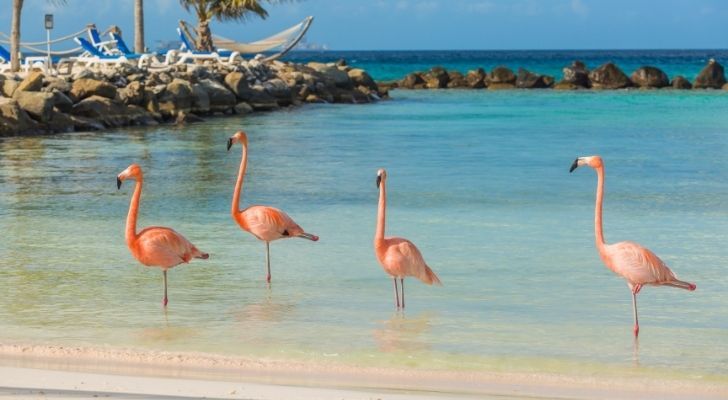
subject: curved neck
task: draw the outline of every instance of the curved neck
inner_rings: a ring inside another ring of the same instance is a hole
[[[385,180],[382,180],[380,184],[380,192],[378,206],[377,224],[375,236],[375,241],[383,240],[384,236],[385,228],[386,200],[386,185]]]
[[[602,210],[603,206],[604,188],[604,167],[601,166],[596,169],[598,179],[596,196],[595,215],[595,238],[597,247],[600,251],[604,248],[605,244],[603,233]]]
[[[244,177],[246,171],[247,163],[247,144],[244,143],[242,146],[242,159],[240,164],[238,176],[234,191],[233,196],[231,207],[231,213],[234,218],[237,218],[237,215],[241,213],[240,206],[240,200],[242,189]]]
[[[143,183],[143,179],[140,175],[136,180],[134,192],[131,199],[126,223],[125,238],[128,245],[130,246],[137,239],[136,227],[138,211],[142,189]]]

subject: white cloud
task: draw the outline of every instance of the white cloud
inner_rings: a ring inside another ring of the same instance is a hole
[[[574,13],[581,16],[585,16],[589,13],[589,9],[587,5],[585,4],[584,4],[583,0],[571,0],[570,6],[573,13]]]

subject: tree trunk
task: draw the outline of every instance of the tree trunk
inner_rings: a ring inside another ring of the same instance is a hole
[[[12,18],[11,27],[11,46],[10,50],[11,54],[11,69],[14,73],[20,70],[19,50],[20,38],[20,22],[21,12],[23,4],[23,0],[13,0]]]
[[[135,0],[134,10],[135,26],[135,42],[134,47],[136,53],[145,53],[144,36],[144,19],[143,4],[143,0]]]
[[[197,50],[210,52],[214,51],[212,36],[209,26],[209,20],[204,20],[200,19],[198,24],[197,31],[197,40],[196,47],[197,45]]]

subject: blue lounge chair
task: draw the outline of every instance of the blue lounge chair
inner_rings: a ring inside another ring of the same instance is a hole
[[[1,45],[0,46],[0,60],[1,58],[3,62],[8,63],[10,62],[11,56],[10,52]]]
[[[234,63],[237,58],[241,58],[242,59],[239,52],[221,51],[223,52],[209,52],[196,50],[190,39],[181,28],[177,27],[177,32],[181,42],[180,52],[176,55],[180,58],[175,64],[182,64],[190,60],[212,60],[223,64],[230,63]]]
[[[152,62],[153,58],[152,55],[146,54],[139,54],[133,53],[128,55],[124,54],[116,55],[110,55],[104,53],[87,40],[83,38],[78,37],[73,39],[83,48],[84,52],[81,56],[73,57],[74,61],[88,64],[90,66],[96,64],[117,64],[126,63],[132,60],[138,60],[138,66],[143,67],[145,63]]]

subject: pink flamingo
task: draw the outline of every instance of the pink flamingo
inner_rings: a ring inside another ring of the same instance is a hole
[[[400,278],[401,288],[401,308],[405,307],[403,280],[405,276],[412,276],[429,285],[436,284],[441,285],[441,281],[433,271],[426,263],[420,251],[411,241],[400,237],[384,237],[386,206],[386,184],[387,174],[384,169],[378,169],[376,183],[380,192],[379,196],[377,224],[374,240],[374,248],[376,256],[384,271],[393,278],[394,286],[396,307],[400,309],[399,293],[396,280]]]
[[[276,240],[284,238],[298,237],[314,241],[318,241],[320,237],[306,232],[298,225],[284,212],[276,208],[258,205],[251,206],[241,211],[239,206],[245,172],[247,165],[248,141],[246,132],[239,131],[227,140],[228,152],[234,143],[242,143],[242,158],[232,200],[231,211],[232,217],[242,229],[250,233],[258,239],[265,242],[266,248],[267,282],[271,283],[270,258],[270,242]]]
[[[604,190],[604,165],[601,157],[597,156],[579,157],[571,164],[570,173],[580,166],[586,165],[596,170],[598,179],[596,198],[595,217],[595,228],[596,246],[602,260],[609,269],[626,280],[631,291],[634,317],[634,336],[638,337],[639,331],[636,296],[644,285],[663,286],[670,286],[692,291],[696,289],[695,284],[679,280],[663,261],[650,250],[634,242],[626,241],[613,244],[606,244],[603,237],[602,216],[602,209]]]
[[[208,259],[209,255],[200,251],[182,235],[169,228],[163,227],[147,227],[137,234],[136,229],[136,224],[143,182],[143,173],[141,167],[136,164],[132,164],[117,176],[117,189],[120,189],[122,182],[127,179],[135,179],[136,183],[127,218],[125,235],[126,243],[133,256],[144,265],[149,267],[153,266],[162,268],[163,273],[164,289],[163,306],[168,305],[167,288],[167,270],[183,263],[188,263],[192,258]]]

